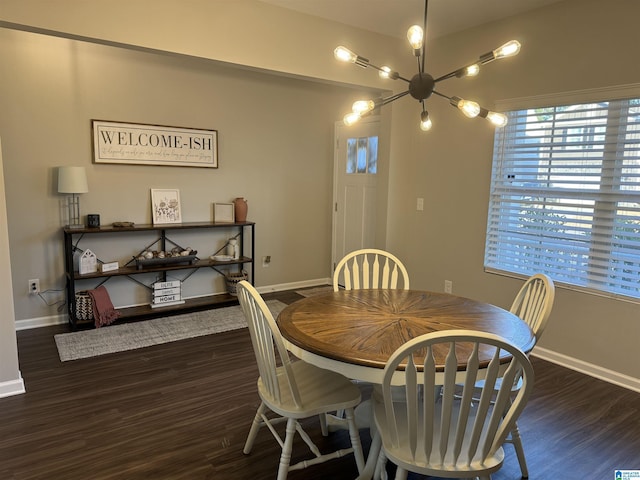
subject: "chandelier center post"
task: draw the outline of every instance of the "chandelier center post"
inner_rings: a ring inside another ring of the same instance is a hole
[[[424,100],[428,98],[432,95],[434,89],[435,83],[433,77],[429,74],[425,72],[419,73],[413,76],[409,84],[409,92],[412,97],[420,101]]]

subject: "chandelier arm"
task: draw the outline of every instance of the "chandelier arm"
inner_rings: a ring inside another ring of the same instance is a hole
[[[459,70],[456,70],[440,77],[434,79],[434,83],[436,83],[452,78],[456,76]]]
[[[464,75],[464,71],[470,67],[477,64],[477,62],[476,62],[469,64],[455,70],[439,77],[434,80],[434,84],[435,83],[455,77],[460,77]]]
[[[460,98],[458,97],[450,97],[434,90],[433,93],[450,101],[455,98],[456,100],[460,100]],[[488,110],[481,106],[479,107],[483,110]]]
[[[439,92],[435,90],[434,89],[432,93],[439,96],[449,100],[452,98]]]
[[[395,79],[399,79],[404,81],[407,83],[411,82],[410,81],[410,80],[401,76],[395,72],[393,72],[397,74],[397,76],[389,77],[388,78],[395,80]],[[379,71],[380,72],[382,72],[389,73],[381,67],[379,67],[370,63],[369,62],[368,66]]]
[[[382,106],[390,103],[396,100],[405,96],[410,93],[408,89],[407,91],[402,92],[382,99],[379,105],[376,106]]]

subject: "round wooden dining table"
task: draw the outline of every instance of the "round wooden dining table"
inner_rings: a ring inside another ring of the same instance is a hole
[[[497,334],[527,353],[533,348],[535,341],[534,334],[527,324],[514,314],[493,305],[449,294],[425,291],[372,289],[368,290],[344,290],[311,296],[297,301],[284,308],[278,316],[277,322],[289,350],[299,358],[320,367],[339,372],[350,378],[373,383],[381,383],[383,369],[390,355],[404,343],[423,334],[446,330],[477,330]],[[462,369],[467,357],[462,350],[458,357]],[[444,357],[438,358],[438,352],[434,352],[438,364],[444,364]],[[480,360],[488,362],[493,350],[486,352],[485,358]]]
[[[338,372],[349,378],[373,383],[373,398],[381,383],[385,364],[395,350],[408,341],[423,334],[447,330],[477,330],[498,334],[527,353],[534,347],[535,337],[528,325],[517,316],[497,306],[449,294],[414,290],[373,290],[344,290],[311,296],[297,301],[284,308],[278,316],[277,323],[289,350],[295,356],[316,366]],[[373,431],[371,446],[365,467],[356,480],[369,480],[374,477],[376,462],[382,439],[377,431]],[[357,409],[356,417],[360,427],[373,427],[371,404],[365,400]],[[462,371],[470,352],[463,349],[455,351]],[[479,353],[480,361],[488,363],[495,350]],[[445,352],[433,351],[437,365],[443,365]],[[398,373],[391,382],[398,385],[402,384],[402,371]],[[510,358],[506,353],[503,361],[508,362]]]

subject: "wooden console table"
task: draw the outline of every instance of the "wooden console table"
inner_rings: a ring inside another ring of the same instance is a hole
[[[202,268],[210,268],[221,274],[220,268],[229,267],[239,270],[249,269],[249,280],[253,283],[255,274],[254,261],[255,252],[254,245],[255,222],[226,223],[195,222],[191,223],[152,225],[135,225],[131,227],[120,227],[106,226],[94,228],[63,228],[67,303],[70,328],[75,329],[82,324],[77,319],[75,297],[78,280],[97,279],[96,288],[114,277],[127,277],[142,285],[135,277],[139,275],[154,272],[158,273],[157,281],[166,281],[166,272],[178,270],[190,270],[195,271]],[[210,230],[227,231],[237,234],[240,253],[239,259],[219,261],[209,259],[209,253],[203,255],[203,259],[197,258],[191,263],[165,264],[151,265],[140,268],[133,259],[116,270],[83,274],[74,269],[74,252],[83,250],[78,246],[85,236],[102,236],[109,237],[125,233],[151,231],[157,233],[158,250],[165,250],[169,244],[175,244],[167,235],[178,235],[180,231]],[[202,310],[222,306],[237,304],[237,297],[229,294],[213,294],[202,297],[187,299],[183,304],[151,309],[151,305],[143,305],[118,309],[121,315],[119,321],[138,320]],[[87,322],[87,326],[93,325]]]

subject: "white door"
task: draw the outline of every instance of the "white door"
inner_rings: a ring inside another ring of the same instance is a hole
[[[378,155],[379,121],[375,119],[363,119],[358,124],[347,127],[340,122],[336,123],[335,134],[336,140],[334,166],[334,205],[333,224],[332,273],[336,263],[346,254],[359,248],[375,248],[376,211],[378,188]]]

